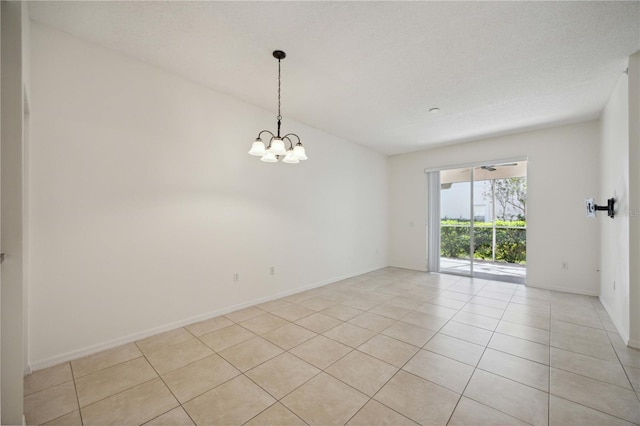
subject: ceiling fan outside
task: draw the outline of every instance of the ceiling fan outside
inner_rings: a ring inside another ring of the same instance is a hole
[[[517,163],[510,163],[506,164],[497,164],[490,165],[480,166],[480,168],[491,172],[495,171],[498,169],[496,167],[516,166],[519,164]]]

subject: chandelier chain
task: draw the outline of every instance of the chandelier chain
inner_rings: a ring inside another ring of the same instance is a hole
[[[281,120],[281,69],[281,61],[282,60],[278,59],[278,115],[276,119]]]

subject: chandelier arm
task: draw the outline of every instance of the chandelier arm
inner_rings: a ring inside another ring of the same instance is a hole
[[[297,139],[298,143],[302,145],[301,141],[298,135],[291,133],[288,134],[286,134],[286,135],[282,137],[284,138],[288,138],[289,136],[293,136]]]
[[[271,135],[272,138],[276,136],[270,131],[268,130],[263,130],[259,132],[258,137],[259,138],[261,138],[261,136],[263,133],[267,133]]]
[[[281,138],[284,140],[286,139],[289,142],[291,150],[292,148],[293,150],[293,143],[292,141],[288,136],[292,135],[290,134],[286,135]]]

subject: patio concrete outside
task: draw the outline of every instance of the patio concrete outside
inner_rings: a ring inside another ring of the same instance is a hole
[[[507,263],[486,261],[474,259],[474,273],[484,274],[497,276],[503,278],[513,277],[518,281],[523,281],[526,277],[526,266]],[[440,262],[440,271],[443,273],[450,273],[466,275],[470,274],[470,261],[467,259],[458,259],[441,257]]]

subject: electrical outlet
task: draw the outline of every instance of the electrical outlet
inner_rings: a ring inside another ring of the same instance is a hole
[[[270,275],[275,275],[275,267],[271,266],[273,267],[270,267]]]
[[[568,270],[568,262],[562,262],[562,269],[564,270]]]
[[[233,276],[233,280],[234,282],[238,282],[239,280],[239,275],[238,273],[234,273]]]

